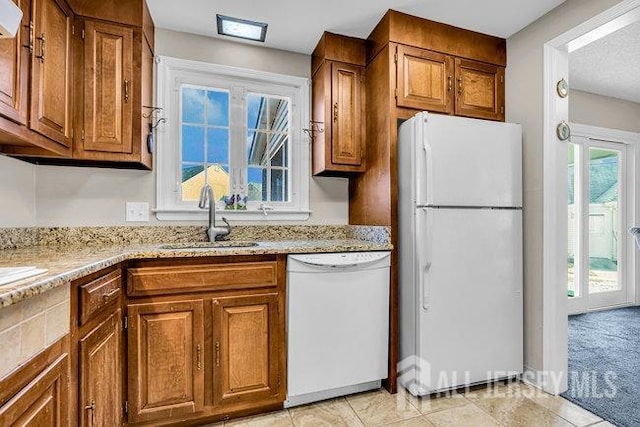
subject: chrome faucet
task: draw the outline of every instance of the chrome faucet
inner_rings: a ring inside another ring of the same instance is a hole
[[[218,236],[225,236],[229,235],[231,231],[231,227],[226,218],[222,217],[222,221],[226,224],[226,227],[216,227],[215,222],[216,218],[215,207],[215,198],[213,188],[208,184],[206,184],[202,187],[199,202],[199,208],[206,209],[207,200],[209,203],[209,226],[207,230],[207,234],[210,242],[215,242]]]

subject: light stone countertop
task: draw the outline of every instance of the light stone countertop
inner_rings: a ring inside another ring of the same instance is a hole
[[[35,266],[47,269],[47,273],[36,277],[0,286],[0,309],[33,296],[38,295],[77,279],[127,260],[138,259],[201,257],[243,255],[313,253],[372,251],[392,250],[392,245],[387,243],[374,243],[369,241],[354,239],[332,240],[302,240],[258,242],[258,246],[251,247],[180,249],[162,249],[160,244],[136,244],[109,246],[36,246],[17,249],[0,250],[0,267],[27,266]]]

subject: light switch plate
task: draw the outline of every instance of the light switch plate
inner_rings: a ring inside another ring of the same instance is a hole
[[[126,202],[126,222],[149,222],[149,203],[143,202]]]

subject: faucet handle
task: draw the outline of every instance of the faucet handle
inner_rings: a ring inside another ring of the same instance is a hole
[[[232,227],[228,221],[225,217],[221,217],[222,221],[226,224],[227,230],[227,234],[231,233],[231,231]]]

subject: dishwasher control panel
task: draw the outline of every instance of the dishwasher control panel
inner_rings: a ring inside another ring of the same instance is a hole
[[[290,255],[288,259],[297,261],[305,264],[329,267],[335,267],[354,266],[386,260],[386,264],[388,265],[390,256],[390,252],[386,251],[384,252],[357,252],[335,253],[312,254],[296,255]]]

